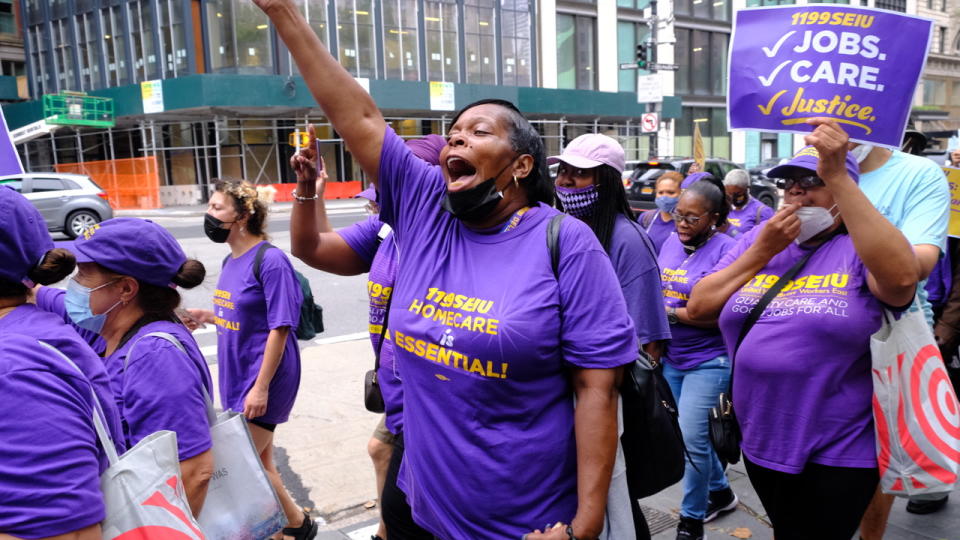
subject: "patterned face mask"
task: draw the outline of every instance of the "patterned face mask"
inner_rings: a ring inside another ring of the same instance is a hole
[[[582,218],[591,216],[593,214],[595,205],[598,200],[599,194],[596,184],[592,184],[582,188],[567,188],[560,186],[556,186],[556,194],[562,205],[565,212],[573,217]]]

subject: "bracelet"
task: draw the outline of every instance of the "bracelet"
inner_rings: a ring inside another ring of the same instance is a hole
[[[312,197],[299,196],[297,190],[293,190],[291,194],[292,196],[297,202],[302,203],[310,201],[314,201],[318,200],[319,196],[316,192]]]

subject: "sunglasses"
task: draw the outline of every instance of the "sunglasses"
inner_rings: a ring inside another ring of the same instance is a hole
[[[703,217],[708,215],[711,212],[706,212],[698,216],[685,216],[676,212],[672,212],[670,215],[676,223],[686,222],[691,225],[697,225]]]
[[[778,182],[778,187],[785,190],[791,189],[797,185],[801,188],[806,190],[815,187],[823,186],[825,185],[822,179],[815,175],[802,176],[804,177],[795,178],[779,179]]]

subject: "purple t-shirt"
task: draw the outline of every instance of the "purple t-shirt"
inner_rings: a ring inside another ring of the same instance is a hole
[[[669,307],[685,307],[694,286],[705,276],[713,272],[713,268],[735,242],[731,237],[723,234],[713,234],[709,240],[692,254],[688,254],[676,234],[669,237],[661,250],[658,260],[660,265],[663,290],[663,305]],[[680,323],[671,326],[672,339],[665,350],[665,361],[675,368],[683,370],[690,369],[727,353],[722,337],[718,328],[702,328]]]
[[[767,220],[774,215],[774,210],[765,204],[751,196],[745,206],[740,209],[731,208],[727,218],[729,225],[726,234],[735,238],[740,236],[751,230],[757,225]]]
[[[613,368],[636,360],[638,343],[612,265],[592,231],[578,219],[565,218],[560,228],[559,284],[552,270],[546,240],[547,223],[558,211],[543,204],[536,205],[509,231],[475,232],[441,209],[440,202],[447,189],[440,169],[415,157],[391,128],[386,129],[379,168],[380,218],[393,227],[400,255],[394,300],[391,305],[389,327],[404,385],[404,430],[405,454],[397,485],[406,493],[416,522],[440,538],[517,538],[547,523],[571,520],[577,510],[577,466],[570,368]]]
[[[927,299],[933,307],[939,307],[945,304],[950,295],[953,279],[950,249],[943,251],[943,255],[933,269],[927,280],[925,287],[928,294]]]
[[[647,211],[640,215],[639,220],[659,254],[668,237],[676,231],[675,223],[672,219],[664,221],[659,210],[654,209]]]
[[[262,243],[258,243],[238,258],[229,257],[221,272],[213,300],[218,339],[219,384],[222,408],[242,412],[245,398],[254,385],[260,370],[270,329],[290,327],[283,355],[269,388],[267,411],[258,421],[276,424],[286,422],[295,401],[300,382],[300,353],[295,331],[299,318],[302,293],[291,263],[285,254],[278,248],[265,249],[260,269],[262,287],[253,273],[255,254]]]
[[[639,343],[643,344],[671,338],[670,326],[664,309],[659,267],[657,263],[656,250],[646,232],[636,223],[624,216],[618,216],[615,222],[608,253],[621,286],[628,310],[635,327]]]
[[[882,306],[867,287],[867,272],[848,235],[839,235],[826,242],[812,255],[796,278],[773,300],[745,338],[734,361],[734,405],[743,435],[742,450],[750,460],[766,468],[794,474],[801,472],[806,463],[843,467],[877,467],[876,450],[871,408],[872,391],[869,337],[881,326]],[[757,303],[765,291],[807,251],[793,242],[726,302],[718,322],[732,353],[749,308]],[[718,263],[716,270],[727,267],[753,243],[762,226],[747,233]]]
[[[58,311],[48,312],[34,304],[22,304],[0,319],[0,336],[11,334],[22,334],[45,342],[57,349],[73,361],[84,373],[93,387],[101,406],[118,453],[122,454],[126,447],[121,424],[121,417],[115,401],[110,381],[102,359],[88,346],[74,330],[74,327],[63,322],[61,313],[65,313],[62,290],[59,295],[48,295],[52,300],[46,306]],[[108,465],[105,455],[102,456],[101,469],[105,470]],[[39,291],[56,290],[43,286]]]
[[[203,389],[212,396],[211,377],[203,356],[190,332],[181,323],[158,321],[143,325],[105,361],[119,409],[123,419],[126,442],[130,448],[150,434],[162,430],[175,431],[177,438],[179,461],[186,460],[210,449],[212,445]],[[174,335],[189,354],[184,354],[172,343],[158,336],[143,337],[152,332],[163,332]]]
[[[100,488],[98,457],[101,453],[92,418],[94,408],[91,382],[61,357],[41,344],[34,337],[3,331],[0,341],[0,399],[5,405],[0,419],[0,532],[23,538],[42,538],[59,535],[94,525],[105,518],[105,508]]]
[[[392,231],[389,226],[380,221],[377,216],[372,216],[366,220],[343,229],[337,232],[357,254],[370,265],[367,288],[369,300],[369,330],[371,343],[375,352],[379,343],[387,305],[392,293],[395,281],[398,255]],[[393,343],[385,342],[381,348],[378,379],[384,401],[386,418],[386,428],[396,435],[402,431],[403,394],[400,377],[394,361]]]

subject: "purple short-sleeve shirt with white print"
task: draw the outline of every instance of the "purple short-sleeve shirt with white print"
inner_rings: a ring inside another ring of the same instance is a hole
[[[285,254],[278,248],[269,248],[264,251],[260,269],[261,285],[254,276],[253,265],[259,243],[237,258],[229,257],[223,267],[214,295],[213,308],[218,339],[219,386],[223,408],[242,412],[245,398],[253,386],[259,373],[270,329],[290,327],[282,358],[270,385],[267,412],[255,420],[276,424],[286,422],[294,404],[300,383],[300,353],[295,331],[299,321],[302,293],[291,263]]]
[[[729,226],[725,232],[728,235],[735,238],[740,236],[751,230],[757,225],[769,219],[774,213],[773,209],[753,197],[749,197],[749,201],[742,209],[731,208],[727,218]]]
[[[714,234],[706,243],[691,254],[687,253],[677,235],[673,234],[668,239],[661,250],[658,260],[660,265],[665,306],[678,308],[685,307],[694,286],[705,276],[713,272],[713,268],[736,241],[724,234]],[[690,369],[726,353],[722,336],[717,328],[702,328],[680,323],[671,326],[672,339],[665,352],[665,361],[675,368],[683,370]]]
[[[98,457],[102,455],[93,423],[94,404],[90,381],[55,352],[42,345],[36,338],[4,331],[0,344],[0,400],[5,404],[0,420],[0,531],[20,538],[43,538],[64,534],[97,524],[105,518],[105,507],[100,489]]]
[[[405,456],[397,483],[406,494],[416,522],[441,538],[517,538],[548,523],[571,521],[577,509],[576,459],[570,367],[615,368],[637,359],[637,341],[613,267],[592,231],[581,221],[566,217],[560,227],[559,283],[552,270],[546,240],[546,226],[557,211],[540,203],[527,212],[515,227],[507,231],[474,232],[439,207],[446,189],[441,170],[414,157],[392,129],[386,128],[379,169],[380,218],[394,228],[400,256],[395,297],[390,308],[389,334],[403,378]]]
[[[204,390],[212,397],[212,380],[203,356],[191,334],[182,324],[168,321],[157,321],[142,326],[105,361],[122,418],[127,443],[130,448],[150,434],[162,430],[174,431],[177,436],[178,454],[181,461],[195,456],[211,448],[210,428],[207,417]],[[187,351],[186,356],[172,343],[161,337],[146,335],[154,332],[168,333],[175,337]]]
[[[841,467],[876,467],[877,461],[871,408],[872,386],[869,340],[881,324],[882,306],[868,289],[866,270],[848,235],[838,235],[819,247],[797,275],[770,304],[742,342],[734,362],[734,404],[743,435],[742,450],[750,460],[766,468],[794,474],[801,472],[807,463]],[[791,243],[727,301],[718,320],[729,348],[733,349],[749,310],[773,283],[806,253],[807,249]],[[716,270],[727,267],[754,242],[763,225],[747,233],[719,263]]]
[[[392,230],[376,216],[372,216],[366,220],[343,229],[337,232],[355,252],[370,265],[367,288],[369,300],[369,330],[371,342],[375,352],[379,344],[387,306],[393,291],[397,267],[397,251]],[[395,362],[392,342],[386,342],[381,346],[378,379],[385,405],[386,427],[392,433],[397,434],[402,431],[403,389]]]
[[[126,447],[121,421],[121,416],[115,402],[110,380],[102,359],[84,342],[71,325],[67,325],[62,318],[65,314],[63,303],[63,291],[58,294],[50,294],[47,307],[57,311],[46,311],[34,304],[22,304],[0,319],[0,336],[11,334],[22,334],[47,343],[63,353],[75,363],[88,378],[101,404],[105,419],[118,452],[122,454]],[[104,454],[101,463],[101,469],[105,470],[108,465]],[[39,292],[58,290],[43,286]]]

